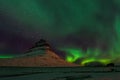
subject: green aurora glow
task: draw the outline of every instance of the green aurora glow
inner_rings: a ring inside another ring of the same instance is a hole
[[[89,49],[85,52],[84,52],[80,49],[74,48],[76,49],[68,48],[70,49],[64,48],[66,49],[62,49],[60,50],[66,51],[67,56],[66,57],[66,61],[70,62],[74,62],[79,59],[82,58],[83,58],[82,62],[79,63],[82,67],[85,63],[97,61],[103,63],[103,64],[107,64],[111,62],[112,61],[112,57],[108,57],[108,58],[105,56],[101,56],[101,52],[100,51],[96,49],[97,50],[94,50],[90,49],[92,50]],[[91,54],[92,54],[92,55],[91,56]],[[104,57],[105,57],[105,58],[104,59]]]
[[[13,58],[16,56],[8,55],[0,55],[1,60],[2,59]]]
[[[13,26],[11,32],[14,34],[22,35],[25,38],[32,39],[36,39],[36,37],[42,37],[54,42],[56,42],[57,48],[58,49],[66,52],[66,55],[65,60],[69,62],[74,62],[79,59],[83,59],[82,60],[79,64],[84,65],[84,64],[89,62],[98,61],[103,63],[106,64],[110,62],[118,60],[118,63],[120,60],[117,59],[120,57],[120,0],[0,0],[0,8],[1,14],[2,14],[8,18],[9,25]],[[6,28],[4,29],[8,31],[12,27],[10,27]],[[1,56],[0,58],[7,58],[5,56]]]

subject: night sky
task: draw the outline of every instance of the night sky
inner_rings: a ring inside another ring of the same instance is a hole
[[[83,60],[82,65],[86,62],[93,61],[100,61],[105,63],[110,62],[116,60],[120,57],[120,4],[120,0],[0,0],[0,52],[1,56],[6,55],[15,55],[22,54],[29,48],[37,41],[38,41],[42,38],[46,40],[55,48],[59,55],[63,56],[64,55],[65,56],[65,60],[69,62],[75,62],[79,63]],[[65,52],[60,54],[59,51]]]

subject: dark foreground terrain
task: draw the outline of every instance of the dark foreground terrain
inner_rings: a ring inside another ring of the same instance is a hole
[[[112,68],[108,67],[0,67],[0,80],[120,80],[120,67],[116,67]]]

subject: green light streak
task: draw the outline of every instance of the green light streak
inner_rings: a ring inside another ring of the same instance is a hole
[[[83,65],[87,63],[95,61],[95,59],[93,58],[85,60],[80,64]]]
[[[0,58],[3,59],[10,58],[14,58],[14,56],[8,55],[0,55]]]
[[[111,60],[109,59],[101,59],[97,61],[100,61],[102,63],[107,64],[111,62]]]
[[[105,65],[111,62],[111,60],[109,59],[99,59],[93,58],[89,58],[84,60],[83,61],[81,64],[83,67],[86,63],[95,62],[99,62],[105,64]]]

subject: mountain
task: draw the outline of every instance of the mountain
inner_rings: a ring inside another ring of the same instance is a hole
[[[64,67],[75,66],[79,66],[79,65],[71,63],[69,63],[65,61],[57,55],[56,54],[51,48],[51,47],[45,40],[41,39],[39,42],[35,43],[35,45],[33,47],[26,51],[24,55],[17,56],[13,58],[0,59],[0,66],[12,66],[27,67]]]

